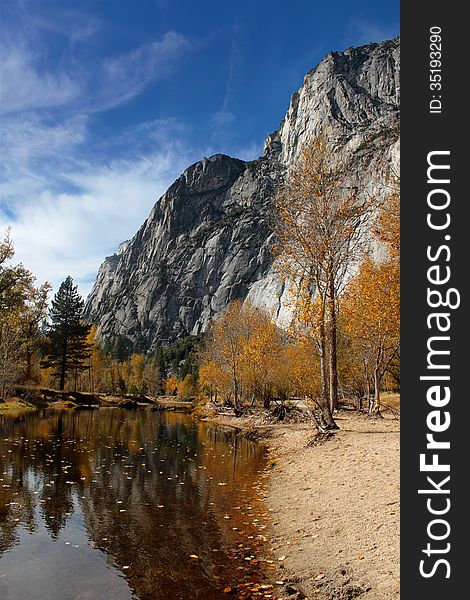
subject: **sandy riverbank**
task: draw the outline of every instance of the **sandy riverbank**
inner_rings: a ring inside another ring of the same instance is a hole
[[[345,411],[338,414],[337,423],[342,429],[322,444],[308,445],[316,433],[310,423],[263,425],[260,416],[241,417],[219,416],[212,419],[220,425],[235,426],[266,443],[269,452],[272,473],[265,500],[272,516],[269,538],[273,555],[279,564],[278,577],[293,584],[284,588],[284,594],[296,597],[345,600],[358,597],[369,600],[385,600],[399,597],[399,422],[388,413],[384,419],[370,419],[364,415]]]

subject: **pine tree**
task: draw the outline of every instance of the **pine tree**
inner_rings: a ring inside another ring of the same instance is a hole
[[[47,354],[41,365],[47,367],[52,367],[54,372],[59,379],[59,389],[64,390],[67,375],[71,373],[76,381],[79,373],[87,368],[85,364],[90,357],[91,347],[86,339],[92,326],[82,321],[81,317],[84,306],[84,302],[73,283],[72,279],[69,275],[61,285],[53,300],[49,314],[51,322],[48,335],[49,346]]]

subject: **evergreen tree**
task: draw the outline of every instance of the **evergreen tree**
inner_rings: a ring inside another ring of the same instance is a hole
[[[66,377],[69,373],[73,374],[76,383],[78,374],[87,368],[85,362],[89,359],[91,352],[91,346],[86,340],[92,325],[84,323],[81,318],[84,306],[84,302],[73,283],[72,279],[69,275],[61,285],[53,300],[49,314],[51,322],[48,334],[49,346],[46,356],[42,362],[43,367],[53,367],[54,372],[59,378],[59,389],[64,390]]]

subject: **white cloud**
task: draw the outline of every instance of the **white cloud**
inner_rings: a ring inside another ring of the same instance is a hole
[[[355,45],[362,44],[366,44],[374,42],[379,42],[396,36],[399,32],[399,23],[392,23],[388,25],[385,25],[362,15],[356,15],[350,19],[351,39],[347,42]]]
[[[36,60],[24,45],[9,46],[8,61],[3,73],[8,76],[7,86],[2,91],[2,108],[6,113],[2,120],[2,168],[0,206],[0,233],[10,225],[17,259],[36,275],[39,282],[49,280],[56,289],[68,274],[78,283],[81,295],[87,296],[103,258],[116,251],[118,244],[134,235],[158,198],[187,166],[204,156],[213,153],[210,148],[192,148],[185,141],[190,133],[186,124],[173,118],[151,120],[117,132],[112,138],[97,139],[90,128],[94,118],[90,113],[121,104],[142,91],[153,82],[168,75],[187,50],[188,44],[184,36],[169,31],[161,39],[139,46],[131,52],[92,64],[88,74],[75,72],[75,79],[65,70],[48,71],[40,69]],[[221,131],[233,125],[234,115],[225,109],[213,115],[211,123],[213,131]],[[254,144],[241,151],[242,158],[251,159],[259,155],[259,148]],[[92,35],[92,29],[82,35]]]
[[[49,280],[56,287],[69,273],[79,285],[82,294],[87,295],[103,257],[115,251],[120,242],[134,235],[157,199],[188,164],[198,158],[198,154],[181,141],[186,127],[175,119],[159,119],[118,132],[110,139],[97,139],[90,131],[91,114],[119,105],[143,91],[148,85],[170,74],[188,47],[188,42],[183,36],[170,31],[159,39],[143,44],[126,54],[79,63],[62,60],[59,67],[52,68],[47,48],[40,46],[39,38],[6,37],[2,42],[1,131],[2,158],[0,200],[0,233],[11,225],[17,261],[21,261],[40,281]],[[59,34],[68,35],[71,47],[96,32],[96,23],[87,28],[82,23],[67,30],[62,21],[52,21]]]
[[[67,164],[74,162],[74,150],[85,141],[87,134],[87,119],[84,115],[75,116],[58,123],[47,124],[34,112],[18,116],[5,117],[1,122],[2,160],[1,196],[2,203],[9,204],[20,202],[32,194],[41,192],[49,182],[57,180]]]
[[[211,116],[211,122],[215,125],[224,125],[233,122],[235,118],[234,114],[229,112],[219,111],[220,112],[213,113]]]
[[[178,62],[189,48],[189,42],[184,36],[170,30],[159,39],[141,45],[129,52],[116,57],[95,58],[80,66],[73,62],[64,61],[63,65],[54,69],[47,68],[47,49],[21,38],[17,39],[13,42],[9,39],[2,41],[0,51],[2,58],[0,65],[0,75],[2,83],[0,93],[0,113],[7,114],[28,111],[66,107],[69,111],[94,112],[106,110],[123,104],[144,91],[147,86],[171,74]],[[70,46],[96,31],[92,23],[89,29],[83,28],[70,32]]]
[[[150,83],[169,75],[177,62],[188,48],[189,44],[185,37],[175,32],[169,31],[162,38],[140,46],[128,53],[117,57],[108,58],[103,61],[101,68],[97,73],[98,79],[93,82],[93,89],[99,91],[96,95],[97,109],[101,110],[122,104],[143,91]]]
[[[156,200],[188,165],[200,156],[182,141],[185,126],[175,119],[157,120],[130,128],[119,134],[113,139],[94,144],[88,129],[88,118],[81,116],[73,117],[60,123],[51,123],[31,112],[23,117],[11,117],[3,123],[4,152],[3,157],[0,214],[0,233],[10,225],[16,252],[16,260],[20,261],[37,276],[39,281],[49,280],[56,288],[69,273],[79,285],[83,296],[88,293],[98,268],[105,256],[114,252],[120,242],[133,236],[145,219]],[[93,145],[96,153],[89,152]],[[115,158],[120,153],[124,158]]]
[[[154,203],[174,179],[188,165],[188,159],[181,150],[176,154],[172,152],[159,152],[134,162],[120,161],[95,169],[90,165],[83,165],[87,172],[69,174],[68,178],[80,191],[73,193],[55,193],[48,188],[16,205],[13,218],[0,211],[0,229],[12,226],[12,236],[16,250],[15,259],[20,261],[35,274],[39,281],[50,280],[55,289],[68,274],[80,285],[82,295],[88,294],[98,268],[105,256],[114,252],[120,242],[133,236],[145,219]]]
[[[115,252],[119,243],[132,237],[145,220],[154,204],[181,172],[202,156],[212,154],[211,148],[199,149],[191,148],[184,141],[186,126],[175,119],[159,119],[127,129],[100,148],[100,162],[94,164],[90,157],[83,159],[83,149],[90,145],[86,118],[76,118],[50,127],[32,116],[20,126],[11,121],[7,131],[9,152],[5,157],[4,173],[8,175],[2,186],[2,203],[0,207],[0,233],[11,225],[16,254],[15,259],[21,262],[36,275],[39,282],[49,280],[56,290],[68,274],[79,284],[80,293],[85,297],[90,290],[98,268],[106,256]],[[262,150],[258,144],[252,144],[234,154],[246,160],[256,158]],[[108,147],[120,150],[125,158],[103,162]]]
[[[0,112],[4,114],[29,109],[49,108],[64,105],[79,97],[81,89],[79,83],[75,81],[65,72],[60,70],[53,72],[45,70],[41,73],[37,66],[34,53],[21,45],[10,45],[4,42],[0,49],[2,59],[0,63],[1,92],[0,103]]]
[[[256,159],[263,154],[263,145],[256,142],[253,142],[244,147],[240,148],[238,152],[236,153],[236,157],[242,160],[247,161],[251,161]]]

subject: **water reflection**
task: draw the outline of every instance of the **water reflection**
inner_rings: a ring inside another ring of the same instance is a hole
[[[266,516],[256,494],[260,472],[264,467],[264,455],[257,446],[224,430],[211,428],[182,415],[144,411],[129,412],[116,409],[101,409],[96,411],[44,411],[15,418],[0,416],[0,597],[12,600],[86,598],[118,600],[122,598],[157,599],[161,598],[208,599],[226,597],[222,589],[229,587],[249,597],[263,594],[252,583],[266,583],[265,545],[263,539]]]

